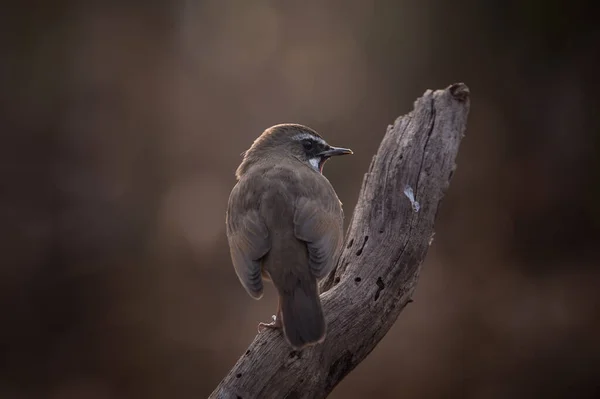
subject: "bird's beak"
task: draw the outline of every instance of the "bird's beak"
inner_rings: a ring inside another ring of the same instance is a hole
[[[329,157],[342,155],[353,154],[353,151],[349,149],[345,148],[337,147],[330,147],[329,149],[318,154],[320,156],[325,157]]]

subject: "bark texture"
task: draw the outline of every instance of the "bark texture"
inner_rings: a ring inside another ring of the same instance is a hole
[[[211,395],[211,399],[325,398],[341,380],[367,356],[390,329],[405,306],[410,302],[418,280],[421,267],[433,238],[436,214],[455,170],[455,160],[466,128],[469,109],[469,89],[461,82],[442,90],[428,91],[416,101],[412,112],[399,118],[389,127],[364,179],[358,201],[347,232],[344,249],[335,269],[322,283],[322,302],[327,324],[327,336],[323,344],[295,352],[287,344],[279,331],[271,330],[258,334],[247,350]]]

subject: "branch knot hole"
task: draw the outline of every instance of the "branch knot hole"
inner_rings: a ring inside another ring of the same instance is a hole
[[[301,358],[301,351],[293,350],[289,353],[288,358],[286,361],[286,364],[289,365]]]
[[[357,250],[356,255],[359,256],[361,255],[366,244],[368,240],[369,236],[368,235],[364,237],[364,240],[360,248]]]

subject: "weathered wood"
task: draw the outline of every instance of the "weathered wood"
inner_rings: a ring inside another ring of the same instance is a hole
[[[455,169],[455,161],[466,127],[469,108],[469,91],[466,85],[459,83],[442,90],[428,91],[416,101],[413,112],[399,118],[389,127],[364,179],[357,205],[350,223],[343,252],[334,271],[322,282],[322,302],[328,326],[325,343],[299,351],[293,351],[287,344],[279,331],[271,330],[258,334],[248,349],[210,396],[215,399],[325,398],[341,380],[369,354],[393,325],[403,308],[410,302],[418,280],[421,265],[425,258],[434,234],[434,223],[439,206]],[[407,187],[413,190],[418,206],[409,200],[410,193]]]

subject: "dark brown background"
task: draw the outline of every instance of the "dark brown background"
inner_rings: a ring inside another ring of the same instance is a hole
[[[600,36],[590,9],[577,2],[447,1],[187,1],[148,1],[145,8],[90,1],[22,2],[4,5],[0,18],[0,128],[2,132],[0,180],[0,398],[199,398],[207,396],[254,337],[258,320],[268,320],[277,305],[271,287],[259,303],[246,295],[232,270],[224,230],[224,212],[241,153],[264,128],[279,122],[300,122],[319,130],[332,144],[352,147],[356,155],[327,163],[326,172],[350,215],[364,174],[389,122],[411,109],[413,101],[425,90],[464,80],[472,90],[472,105],[467,135],[458,158],[459,167],[438,217],[436,240],[428,255],[414,301],[374,352],[334,390],[331,398],[475,398],[592,397],[600,394],[600,187],[598,65]]]

